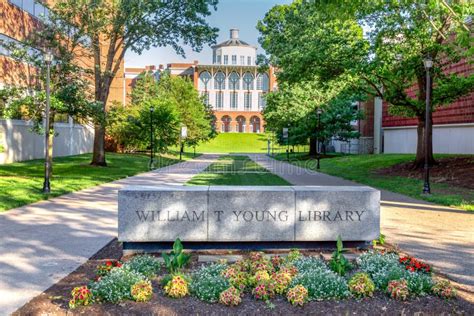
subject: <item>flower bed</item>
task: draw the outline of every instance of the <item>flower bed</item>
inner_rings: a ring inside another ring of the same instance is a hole
[[[456,292],[448,281],[434,282],[430,266],[414,258],[401,257],[396,253],[386,253],[370,251],[359,256],[355,262],[350,264],[350,268],[343,271],[335,265],[313,256],[305,256],[296,250],[291,251],[286,257],[270,256],[260,252],[252,252],[243,259],[231,264],[224,262],[209,264],[203,264],[191,270],[184,268],[189,257],[182,252],[182,246],[178,245],[169,255],[165,269],[156,257],[141,254],[125,262],[108,262],[97,267],[97,277],[87,285],[73,289],[70,305],[71,310],[82,305],[98,304],[105,302],[118,303],[131,300],[145,304],[155,295],[162,295],[178,300],[190,295],[206,303],[222,304],[228,308],[239,305],[251,298],[257,301],[264,301],[271,307],[271,301],[285,299],[289,306],[300,307],[312,301],[331,300],[340,300],[350,298],[371,300],[376,295],[383,295],[389,300],[409,300],[413,298],[430,295],[450,299],[456,297]]]

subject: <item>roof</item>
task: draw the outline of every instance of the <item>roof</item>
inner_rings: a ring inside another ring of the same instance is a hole
[[[213,49],[222,47],[231,46],[240,46],[255,47],[249,44],[248,43],[237,38],[233,38],[225,41],[213,46],[210,47],[213,48]]]

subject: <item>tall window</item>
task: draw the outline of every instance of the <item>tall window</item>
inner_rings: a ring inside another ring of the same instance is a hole
[[[214,79],[214,89],[221,90],[225,89],[225,76],[223,72],[222,71],[218,71],[215,76]]]
[[[265,108],[266,104],[265,93],[260,92],[258,95],[258,104],[260,110],[261,108],[261,110]]]
[[[249,72],[246,72],[243,76],[243,89],[246,90],[253,90],[254,88],[254,79],[253,75]]]
[[[232,64],[235,65],[237,64],[237,55],[232,55]]]
[[[252,106],[252,93],[250,92],[245,92],[244,95],[244,107],[246,110],[250,110]]]
[[[267,74],[265,73],[261,73],[263,74],[259,74],[257,78],[257,90],[269,91],[269,78]]]
[[[238,93],[234,91],[232,92],[230,92],[230,105],[231,109],[237,109],[238,105]]]
[[[206,90],[206,92],[209,88],[209,84],[212,77],[209,71],[204,71],[200,73],[199,78],[199,89],[202,90]]]
[[[248,56],[247,59],[247,65],[251,65],[252,64],[252,60],[251,56]]]
[[[221,91],[217,91],[216,94],[216,109],[222,109],[223,107],[223,92]]]
[[[240,88],[240,83],[239,85],[240,77],[236,72],[232,72],[229,76],[229,89],[232,90],[239,90]]]
[[[225,65],[228,64],[228,55],[224,55],[224,63]]]
[[[9,0],[9,2],[13,4],[37,18],[48,18],[49,14],[49,9],[48,9],[40,3],[33,0]]]
[[[240,56],[240,65],[245,65],[245,56]]]
[[[221,62],[221,55],[217,55],[216,63],[219,64],[221,64],[222,60]]]

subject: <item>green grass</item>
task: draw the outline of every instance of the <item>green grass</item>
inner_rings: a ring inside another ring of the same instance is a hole
[[[89,165],[91,158],[90,154],[74,156],[53,158],[53,175],[51,181],[52,194],[46,195],[41,192],[43,183],[44,169],[44,160],[34,160],[10,164],[0,165],[0,212],[13,208],[75,191],[134,175],[139,173],[148,171],[149,156],[144,155],[107,153],[106,157],[107,161],[108,167],[94,167]],[[161,167],[179,162],[172,154],[161,158]],[[157,158],[157,162],[156,166],[159,167],[160,159]],[[190,155],[185,155],[184,159],[190,158]]]
[[[461,209],[474,211],[474,191],[465,188],[457,187],[447,184],[431,182],[431,186],[432,196],[426,196],[422,194],[423,180],[405,177],[390,176],[380,175],[376,174],[376,170],[392,166],[401,163],[408,162],[414,160],[414,155],[398,154],[384,154],[382,155],[352,155],[323,159],[321,161],[321,172],[336,176],[381,189],[403,194],[411,197],[428,201],[441,205],[457,207]],[[300,154],[293,154],[290,160],[291,163],[309,169],[316,170],[316,159],[308,159],[308,156]],[[280,160],[286,160],[286,155],[280,154],[274,157]],[[446,157],[450,155],[436,155],[436,158]]]
[[[196,151],[203,153],[267,153],[267,141],[269,136],[268,134],[246,133],[220,133],[213,139],[196,147]],[[286,147],[284,146],[279,146],[275,144],[274,147],[274,152],[276,153],[285,151]],[[192,148],[185,148],[186,151],[192,152]]]
[[[246,156],[235,156],[223,156],[216,162],[212,164],[201,173],[195,176],[185,184],[190,185],[250,185],[259,186],[290,185],[287,181],[271,173],[267,170],[254,162]]]

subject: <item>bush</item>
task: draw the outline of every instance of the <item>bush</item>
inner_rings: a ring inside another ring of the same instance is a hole
[[[213,303],[218,301],[221,293],[225,290],[229,288],[230,284],[229,280],[224,277],[223,275],[226,270],[226,265],[222,264],[213,264],[211,265],[202,267],[202,268],[192,275],[192,281],[190,285],[190,290],[191,294],[201,300],[206,302]]]
[[[131,294],[134,300],[138,302],[145,302],[150,300],[152,296],[153,292],[153,289],[150,281],[148,280],[144,280],[146,281],[140,281],[133,285],[131,289]]]
[[[131,293],[132,286],[137,283],[145,280],[145,277],[141,274],[131,270],[120,268],[114,268],[105,276],[101,278],[98,282],[92,283],[91,288],[92,294],[100,300],[113,303],[117,303],[124,300],[133,300]]]
[[[321,299],[335,299],[344,298],[350,295],[347,287],[347,283],[345,279],[327,268],[328,267],[322,267],[318,268],[315,268],[301,272],[294,278],[290,284],[290,288],[299,285],[303,285],[308,291],[308,296],[310,300]]]
[[[393,253],[384,254],[373,252],[368,252],[363,254],[357,259],[357,263],[358,263],[362,271],[368,274],[373,281],[377,289],[381,290],[385,290],[390,280],[399,279],[404,275],[404,269],[400,265],[398,259],[398,255]]]
[[[350,280],[348,284],[349,289],[352,294],[357,297],[364,297],[369,296],[369,297],[373,296],[373,293],[375,289],[375,286],[373,282],[370,278],[368,274],[364,273],[356,273]]]
[[[274,282],[275,286],[275,292],[278,294],[282,294],[285,292],[289,285],[292,279],[292,276],[287,272],[277,272],[279,273],[274,273],[272,276],[272,282]]]
[[[90,290],[89,290],[87,286],[80,286],[82,287],[77,287],[72,290],[71,293],[72,298],[69,302],[69,307],[70,309],[74,309],[78,306],[85,306],[89,305],[92,301],[92,294]]]
[[[388,283],[387,290],[391,298],[399,300],[405,300],[409,297],[409,292],[407,282],[407,281],[403,279],[401,280],[393,280]]]
[[[96,273],[97,279],[98,279],[106,275],[114,268],[120,268],[122,265],[123,264],[119,261],[113,260],[109,260],[102,264],[98,265],[96,268]]]
[[[303,257],[298,249],[293,249],[288,253],[287,260],[290,264],[291,263],[298,259],[299,259]]]
[[[289,302],[293,305],[297,305],[302,306],[308,301],[308,291],[304,286],[300,285],[296,285],[296,286],[290,289],[287,294],[287,298]]]
[[[154,278],[162,266],[162,263],[155,257],[148,255],[140,255],[134,257],[130,260],[124,264],[124,268],[128,269],[141,274],[148,278]]]
[[[232,287],[231,287],[226,290],[222,292],[221,293],[219,297],[219,302],[222,304],[229,306],[236,306],[240,304],[241,300],[240,293],[236,288]]]
[[[253,286],[263,283],[265,283],[269,281],[270,279],[270,275],[267,271],[261,270],[259,271],[258,271],[251,277],[250,278],[249,283]]]
[[[258,283],[256,287],[252,290],[252,293],[255,299],[267,301],[275,296],[275,287],[273,283],[268,281],[266,282],[262,282]]]
[[[421,272],[411,272],[405,270],[402,278],[400,279],[405,279],[407,282],[409,291],[411,295],[417,296],[421,296],[428,295],[431,291],[433,284],[431,276],[425,273]]]
[[[164,288],[165,293],[169,296],[173,298],[181,298],[185,296],[189,293],[188,288],[188,283],[184,277],[180,275],[174,275],[170,281],[168,282]]]
[[[322,268],[326,269],[327,267],[326,263],[322,260],[318,258],[312,256],[308,257],[303,256],[293,261],[293,265],[297,270],[297,271],[301,273],[313,270],[314,269],[322,269]]]
[[[457,294],[456,291],[449,281],[445,280],[442,280],[438,282],[432,287],[432,292],[436,295],[443,298],[448,299],[455,298]]]

